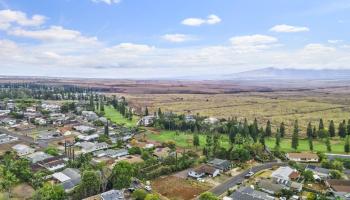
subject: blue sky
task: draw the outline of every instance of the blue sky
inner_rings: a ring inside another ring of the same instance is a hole
[[[152,78],[184,78],[193,77],[216,78],[226,74],[267,67],[292,68],[332,68],[350,68],[350,45],[347,39],[350,32],[350,1],[346,0],[249,0],[90,0],[0,0],[0,67],[3,75],[26,75],[84,77],[127,78],[147,79]]]

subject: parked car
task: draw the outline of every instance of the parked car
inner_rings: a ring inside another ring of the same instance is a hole
[[[245,178],[249,178],[253,176],[254,174],[255,173],[251,171],[249,172],[245,175]]]

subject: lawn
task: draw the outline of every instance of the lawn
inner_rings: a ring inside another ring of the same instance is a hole
[[[137,120],[138,122],[138,118],[137,116],[133,116],[133,119],[131,121],[125,118],[116,110],[111,106],[105,106],[105,117],[109,119],[113,122],[119,124],[124,125],[128,127],[132,127],[136,126]]]
[[[178,132],[176,135],[176,131],[162,131],[158,133],[148,133],[148,138],[155,141],[162,142],[170,141],[171,140],[175,142],[178,147],[187,148],[193,148],[193,133]],[[337,138],[331,139],[332,149],[332,153],[344,153],[344,140]],[[291,152],[296,151],[291,148],[291,139],[281,139],[280,150],[287,152]],[[318,151],[323,152],[327,152],[326,146],[324,142],[320,140],[314,140],[313,144],[315,153]],[[309,144],[307,139],[299,139],[299,145],[297,151],[309,151]],[[223,135],[221,138],[221,146],[227,148],[230,146],[229,141],[227,136]],[[266,138],[266,145],[272,150],[275,146],[275,138]],[[201,134],[199,135],[200,143],[200,147],[204,147],[206,140],[206,136]]]
[[[344,140],[338,139],[339,138],[335,138],[331,140],[331,144],[332,151],[329,153],[344,153]],[[316,152],[320,151],[321,152],[327,152],[327,148],[324,142],[320,140],[315,140],[313,141],[314,151]],[[280,148],[281,150],[287,152],[291,152],[295,150],[291,148],[291,139],[282,139],[280,144]],[[309,144],[307,139],[300,139],[299,141],[299,145],[297,151],[309,151]],[[275,146],[275,138],[267,138],[265,141],[267,146],[272,150]]]
[[[177,146],[184,148],[192,148],[193,146],[193,134],[191,133],[180,132],[180,130],[177,135],[175,131],[162,131],[159,133],[150,133],[148,134],[148,138],[155,141],[162,142],[170,141],[171,140],[175,142]],[[226,148],[229,147],[229,141],[227,136],[221,136],[221,146]],[[204,146],[206,142],[206,136],[202,134],[199,134],[200,146],[200,147],[204,147]]]

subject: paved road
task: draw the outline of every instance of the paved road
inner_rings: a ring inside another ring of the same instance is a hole
[[[209,191],[211,192],[218,196],[222,195],[224,193],[230,188],[234,186],[238,183],[243,182],[243,181],[245,178],[244,177],[250,170],[255,173],[260,171],[263,170],[271,168],[274,166],[282,166],[286,165],[285,163],[271,162],[263,164],[250,168],[252,169],[248,169],[238,175],[233,177],[227,181],[212,189]]]

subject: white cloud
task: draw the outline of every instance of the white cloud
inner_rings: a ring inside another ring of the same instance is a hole
[[[10,28],[12,24],[14,24],[22,26],[39,26],[46,22],[46,17],[41,15],[34,15],[31,17],[26,17],[28,16],[24,13],[20,11],[15,11],[7,9],[5,10],[0,10],[0,30],[5,30]]]
[[[9,31],[8,30],[8,34],[15,36],[22,37],[30,38],[39,40],[50,41],[63,41],[67,40],[85,43],[94,43],[98,42],[96,37],[88,37],[82,36],[82,34],[78,31],[74,30],[66,29],[60,26],[51,26],[50,28],[41,30],[28,30],[21,28],[16,28]]]
[[[109,5],[116,4],[120,3],[122,1],[120,0],[92,0],[93,2],[98,3],[104,3]]]
[[[343,42],[343,40],[328,40],[327,42],[331,44],[337,44]]]
[[[278,41],[278,39],[274,37],[266,35],[255,34],[255,35],[236,36],[231,38],[230,39],[231,44],[232,42],[233,47],[242,52],[256,51],[271,48],[269,47],[275,46]]]
[[[270,31],[277,32],[289,33],[302,32],[307,32],[311,30],[308,27],[294,26],[283,24],[279,25],[276,25],[271,28],[270,27]]]
[[[206,19],[200,18],[188,18],[183,20],[182,23],[183,25],[192,26],[200,26],[204,24],[206,24],[213,25],[221,22],[221,20],[217,15],[211,14]]]
[[[162,39],[172,42],[178,43],[188,41],[194,39],[190,36],[185,34],[166,34],[162,36]]]

